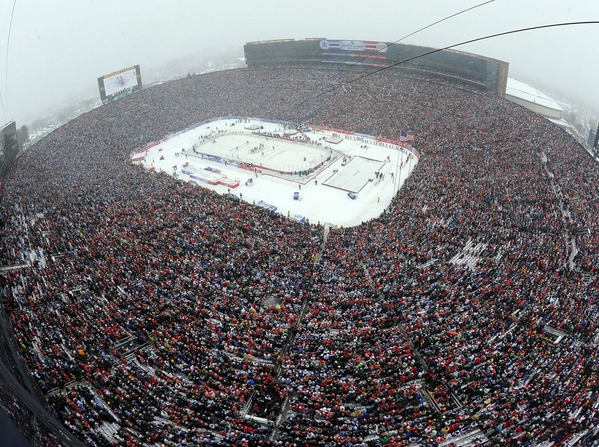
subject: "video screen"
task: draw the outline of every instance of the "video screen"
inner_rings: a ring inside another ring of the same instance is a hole
[[[137,78],[136,71],[135,67],[132,67],[126,71],[121,72],[104,78],[104,84],[105,92],[106,96],[111,96],[116,93],[125,90],[136,87],[138,84]]]

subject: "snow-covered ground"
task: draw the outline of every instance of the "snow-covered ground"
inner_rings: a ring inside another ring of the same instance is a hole
[[[266,206],[297,220],[307,219],[312,223],[328,223],[339,226],[354,226],[380,215],[389,205],[395,192],[399,189],[417,163],[418,158],[402,147],[368,138],[325,130],[311,130],[291,135],[292,131],[281,124],[250,120],[223,119],[205,124],[169,137],[162,142],[132,156],[133,162],[141,163],[146,169],[166,172],[181,179],[195,182],[223,194],[231,193],[241,200],[261,206]],[[299,142],[296,138],[308,138],[312,142]],[[349,192],[355,194],[355,200],[350,197]],[[286,136],[292,140],[277,137]]]

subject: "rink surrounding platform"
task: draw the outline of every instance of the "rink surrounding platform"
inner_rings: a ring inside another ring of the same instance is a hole
[[[355,156],[340,170],[334,170],[332,175],[323,182],[324,185],[340,189],[354,193],[358,193],[372,181],[376,178],[376,172],[385,171],[385,163],[378,160],[369,159],[359,156]]]
[[[295,132],[283,123],[243,118],[239,119],[225,118],[202,123],[149,145],[133,154],[131,160],[152,171],[166,172],[184,181],[190,181],[224,194],[232,194],[239,199],[286,215],[295,220],[343,226],[354,226],[380,215],[389,205],[393,197],[418,162],[418,152],[405,144],[333,129],[317,128]]]

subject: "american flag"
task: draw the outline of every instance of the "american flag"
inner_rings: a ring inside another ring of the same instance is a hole
[[[414,136],[411,134],[404,131],[401,131],[400,134],[400,142],[414,141]]]

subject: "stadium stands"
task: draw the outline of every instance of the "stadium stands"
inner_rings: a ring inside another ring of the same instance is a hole
[[[3,305],[26,367],[61,422],[89,446],[123,445],[450,446],[501,445],[510,446],[591,445],[599,439],[597,317],[599,242],[596,232],[599,173],[584,150],[562,130],[526,109],[490,94],[415,75],[398,78],[381,73],[332,90],[357,74],[312,68],[267,68],[219,72],[166,83],[96,108],[51,133],[33,146],[14,164],[3,185],[2,265],[21,265],[2,277]],[[414,172],[383,216],[353,228],[328,229],[300,223],[246,202],[233,205],[217,193],[129,164],[129,155],[143,145],[212,116],[243,115],[297,121],[311,115],[311,123],[396,139],[408,128],[422,157]],[[31,428],[19,418],[19,425],[30,438]]]

